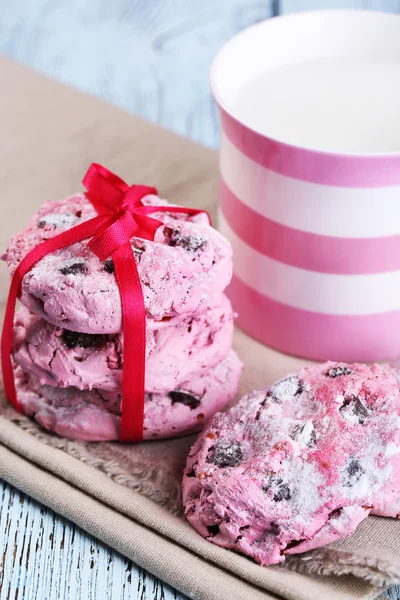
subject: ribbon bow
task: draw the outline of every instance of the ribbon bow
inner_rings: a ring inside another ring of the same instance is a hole
[[[122,389],[121,422],[120,441],[140,441],[143,437],[146,343],[146,312],[141,284],[133,251],[130,240],[132,236],[153,241],[158,228],[164,224],[148,215],[155,212],[179,213],[194,215],[207,212],[189,208],[166,206],[144,206],[142,200],[146,195],[158,193],[155,188],[139,185],[129,186],[115,174],[94,162],[89,168],[82,182],[87,190],[86,195],[96,210],[97,216],[41,243],[26,255],[15,270],[11,283],[4,320],[1,343],[1,357],[5,392],[9,400],[18,411],[23,412],[16,391],[11,357],[15,308],[23,277],[44,256],[65,247],[89,238],[88,246],[102,262],[111,256],[115,267],[115,274],[121,298],[122,312],[122,324],[124,335],[124,363]]]

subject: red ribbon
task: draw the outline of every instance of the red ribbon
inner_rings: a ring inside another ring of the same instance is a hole
[[[203,213],[209,215],[204,211],[182,207],[160,206],[144,206],[141,201],[146,195],[158,193],[155,188],[139,185],[129,186],[119,177],[100,165],[93,163],[89,168],[82,182],[87,190],[86,195],[98,213],[97,216],[41,243],[28,253],[18,266],[12,279],[6,309],[1,342],[1,357],[5,392],[9,400],[18,411],[23,412],[17,396],[11,359],[15,307],[23,277],[41,259],[48,254],[75,243],[90,238],[88,246],[102,262],[111,256],[115,267],[115,274],[121,298],[122,310],[122,323],[124,334],[124,363],[122,389],[121,424],[120,441],[141,441],[143,436],[146,334],[146,314],[142,289],[135,259],[130,241],[132,237],[154,240],[157,229],[164,224],[148,215],[155,212],[180,213],[191,215]]]

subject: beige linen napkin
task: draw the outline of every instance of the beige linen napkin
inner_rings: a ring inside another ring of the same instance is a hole
[[[170,441],[147,442],[139,445],[108,443],[93,444],[63,440],[44,431],[33,422],[16,413],[0,394],[0,477],[57,511],[153,573],[192,597],[205,600],[286,598],[292,600],[319,600],[372,599],[386,586],[400,581],[400,521],[371,517],[364,521],[353,536],[324,548],[290,559],[286,566],[260,567],[245,557],[217,547],[201,538],[183,518],[180,500],[180,480],[185,457],[194,439],[189,437]],[[49,81],[5,59],[0,59],[2,134],[0,146],[0,181],[1,197],[0,244],[3,249],[11,235],[21,228],[44,200],[61,197],[78,190],[81,178],[90,162],[101,162],[130,182],[136,181],[157,186],[162,195],[179,202],[214,211],[217,194],[217,161],[214,153],[87,96]],[[306,363],[263,347],[238,330],[235,336],[235,347],[245,364],[240,393],[262,386]],[[3,309],[8,286],[4,267],[0,279],[0,298]]]

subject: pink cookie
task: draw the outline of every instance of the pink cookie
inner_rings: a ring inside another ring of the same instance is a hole
[[[41,383],[59,387],[72,386],[82,390],[96,388],[108,391],[117,391],[121,390],[123,361],[123,334],[83,334],[59,328],[34,315],[24,307],[16,313],[14,344],[14,360],[25,370],[39,377]],[[231,348],[233,331],[233,313],[229,300],[222,294],[219,306],[208,309],[202,314],[193,316],[181,315],[162,322],[147,319],[147,337],[146,392],[167,392],[184,382],[200,376],[227,356]]]
[[[186,516],[199,533],[214,543],[249,555],[262,565],[283,562],[286,555],[310,550],[351,534],[368,513],[398,518],[400,511],[400,396],[398,382],[389,367],[326,363],[303,369],[267,389],[245,396],[229,413],[216,415],[197,440],[188,458],[183,481],[183,494]]]
[[[184,313],[199,313],[214,305],[231,279],[232,253],[229,242],[210,226],[205,215],[192,216],[154,213],[153,217],[165,223],[157,232],[155,242],[131,238],[140,275],[148,318],[158,320]],[[116,333],[121,331],[121,304],[112,259],[107,259],[103,264],[90,250],[84,241],[46,256],[24,277],[21,289],[21,300],[31,311],[57,326],[86,333]],[[23,258],[35,245],[95,216],[95,211],[82,193],[69,198],[44,204],[25,230],[13,238],[5,255],[11,275]],[[147,196],[143,202],[148,205],[169,204],[155,196]]]
[[[117,440],[119,436],[120,420],[120,395],[115,392],[107,392],[95,389],[91,391],[81,391],[72,387],[60,389],[46,385],[42,386],[38,378],[25,372],[17,365],[15,372],[18,398],[26,415],[33,417],[45,428],[65,438],[95,441]],[[168,393],[160,394],[146,393],[145,404],[144,439],[168,438],[195,432],[202,428],[215,412],[222,409],[235,396],[242,368],[241,362],[232,350],[227,358],[202,376],[182,384]]]

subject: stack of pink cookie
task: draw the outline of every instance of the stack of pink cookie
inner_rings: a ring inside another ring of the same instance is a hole
[[[233,313],[229,301],[223,293],[231,278],[232,260],[230,244],[208,222],[206,215],[189,216],[182,214],[154,213],[153,217],[163,222],[156,234],[154,242],[133,238],[132,243],[142,285],[147,316],[147,325],[144,439],[152,439],[169,437],[199,430],[215,412],[223,407],[235,396],[242,365],[231,348],[233,329]],[[72,439],[97,440],[114,440],[119,439],[122,372],[124,367],[121,304],[112,259],[102,262],[90,251],[85,240],[51,254],[37,263],[23,279],[20,298],[23,305],[16,316],[13,354],[18,397],[25,413],[33,417],[45,428]],[[28,228],[13,238],[4,257],[12,274],[25,255],[39,243],[95,216],[95,210],[82,193],[63,200],[45,203],[35,216]],[[147,196],[142,202],[148,205],[168,204],[155,196]]]

